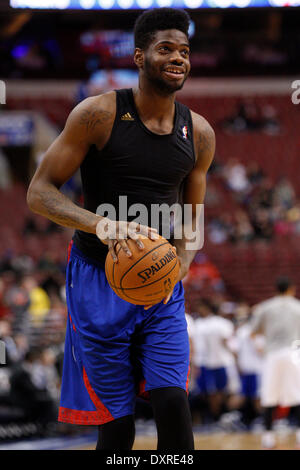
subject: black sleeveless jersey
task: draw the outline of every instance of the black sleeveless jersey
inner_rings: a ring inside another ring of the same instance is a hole
[[[98,207],[103,204],[110,204],[116,209],[116,220],[126,220],[123,216],[119,219],[119,196],[126,196],[127,207],[137,203],[145,205],[151,215],[151,204],[166,204],[170,206],[180,201],[180,195],[183,188],[185,179],[194,167],[195,161],[192,120],[190,110],[183,104],[175,102],[175,116],[172,134],[159,135],[149,130],[140,119],[135,106],[132,89],[116,90],[116,115],[110,138],[102,150],[98,150],[95,145],[91,146],[80,168],[84,201],[84,208],[94,213],[99,213]],[[76,230],[73,239],[75,244],[86,256],[94,259],[104,264],[108,250],[107,246],[100,241],[96,235]],[[136,219],[137,215],[127,218],[128,221]],[[146,225],[153,226],[150,219]],[[162,227],[155,227],[161,232]]]

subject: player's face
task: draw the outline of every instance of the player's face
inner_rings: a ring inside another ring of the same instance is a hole
[[[154,39],[148,47],[144,55],[144,76],[161,91],[167,93],[173,93],[182,88],[190,70],[190,65],[189,56],[190,50],[188,40],[185,34],[178,30],[173,29],[157,32]]]

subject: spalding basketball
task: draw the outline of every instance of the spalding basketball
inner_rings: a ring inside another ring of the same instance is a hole
[[[179,269],[179,264],[175,249],[166,239],[160,236],[158,240],[151,240],[146,237],[142,237],[142,241],[144,245],[144,250],[139,249],[134,241],[130,239],[126,240],[132,256],[129,258],[119,244],[116,245],[116,251],[118,258],[118,262],[114,263],[110,253],[106,256],[105,270],[107,279],[111,287],[119,297],[133,304],[140,305],[149,305],[158,303],[164,299],[175,286]]]

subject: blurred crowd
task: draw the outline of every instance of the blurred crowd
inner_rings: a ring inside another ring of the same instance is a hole
[[[291,234],[300,235],[300,202],[291,181],[287,177],[282,177],[274,183],[256,162],[245,164],[236,159],[232,158],[224,165],[219,165],[217,169],[218,178],[221,179],[223,188],[227,193],[231,200],[233,211],[226,211],[222,214],[210,219],[208,225],[208,237],[212,243],[218,244],[228,241],[233,242],[249,242],[257,240],[263,240],[268,241],[278,236],[283,236]],[[219,189],[212,186],[208,195],[208,204],[216,204],[220,196]]]
[[[59,401],[63,359],[64,340],[67,312],[65,294],[64,268],[52,260],[48,252],[36,264],[29,256],[22,256],[3,261],[0,268],[0,340],[5,343],[5,364],[0,367],[0,426],[9,423],[30,423],[34,425],[33,434],[44,436],[56,434],[57,430],[57,409]],[[0,438],[7,437],[2,429],[3,437],[0,431]]]
[[[275,135],[279,134],[281,129],[279,117],[277,115],[277,110],[269,104],[264,104],[259,107],[251,98],[248,98],[238,104],[236,108],[236,112],[231,116],[224,120],[221,124],[222,129],[226,132],[230,133],[253,132],[263,132],[269,135]]]

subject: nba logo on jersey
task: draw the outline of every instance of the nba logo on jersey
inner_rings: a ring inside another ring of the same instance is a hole
[[[188,131],[187,126],[183,126],[182,129],[182,134],[184,139],[188,139],[187,138]]]

